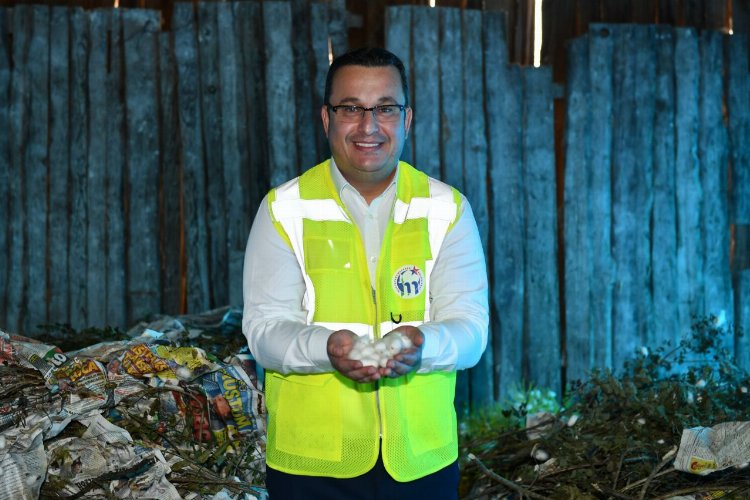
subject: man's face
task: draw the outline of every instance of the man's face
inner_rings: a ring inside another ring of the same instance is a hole
[[[336,164],[346,179],[354,184],[358,182],[376,183],[382,182],[390,176],[398,162],[411,122],[411,109],[407,108],[402,112],[399,119],[393,122],[385,123],[376,119],[371,112],[366,112],[361,119],[353,122],[346,122],[339,116],[324,105],[321,110],[321,116],[332,154]],[[405,98],[398,70],[391,66],[376,67],[354,66],[344,66],[337,71],[334,77],[329,101],[331,105],[354,105],[368,108],[379,105],[396,104],[404,104]]]

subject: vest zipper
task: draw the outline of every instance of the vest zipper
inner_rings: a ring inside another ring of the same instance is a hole
[[[374,313],[375,321],[373,333],[376,340],[380,338],[380,325],[378,319],[377,301],[375,288],[371,286],[372,296],[374,309],[375,315]]]

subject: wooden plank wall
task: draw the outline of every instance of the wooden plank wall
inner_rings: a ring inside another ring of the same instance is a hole
[[[478,367],[459,375],[458,406],[479,406],[505,397],[514,385],[529,382],[556,390],[594,367],[617,367],[638,348],[676,340],[694,315],[720,312],[750,332],[750,118],[747,38],[685,28],[599,24],[570,44],[570,74],[563,93],[549,67],[531,68],[509,64],[505,18],[500,12],[400,6],[386,9],[386,43],[407,65],[415,123],[403,158],[460,189],[472,204],[486,253],[491,285],[491,342]],[[126,325],[149,313],[197,312],[241,301],[241,272],[246,236],[265,190],[303,171],[330,154],[317,119],[329,57],[346,49],[344,1],[176,3],[168,32],[155,11],[27,6],[0,9],[0,131],[0,191],[0,282],[0,328],[23,333],[47,321],[72,323],[73,327]],[[564,169],[556,175],[553,102],[565,98]],[[750,366],[750,342],[745,335],[727,344],[743,366]]]
[[[557,259],[553,103],[560,89],[553,84],[550,68],[524,68],[508,65],[504,17],[501,12],[405,6],[391,7],[386,12],[386,47],[403,59],[411,74],[411,99],[414,111],[413,131],[404,158],[460,189],[471,203],[485,250],[492,283],[492,339],[478,367],[459,375],[457,398],[460,404],[482,405],[505,396],[514,385],[528,381],[560,391],[561,358]]]
[[[564,197],[565,271],[565,320],[567,379],[583,378],[587,370],[596,367],[618,368],[641,347],[652,349],[668,341],[675,345],[697,317],[713,314],[729,323],[747,324],[747,304],[742,295],[747,264],[732,263],[732,228],[747,224],[748,138],[748,87],[747,38],[712,31],[656,26],[593,24],[588,35],[575,40],[569,48],[570,74],[567,89],[566,150]],[[748,366],[747,340],[739,336],[724,345],[743,366]],[[722,118],[726,102],[730,120]],[[611,309],[599,315],[602,304]],[[596,233],[604,227],[605,240]],[[738,295],[733,294],[733,277]],[[602,321],[609,314],[613,321]],[[611,100],[611,108],[602,105]]]
[[[746,0],[556,0],[544,2],[542,8],[543,24],[541,60],[543,65],[551,65],[554,69],[555,81],[564,82],[569,69],[568,53],[566,49],[568,41],[587,33],[591,23],[622,23],[655,24],[703,29],[727,30],[731,23],[741,32],[746,32],[750,27],[748,15],[750,11],[750,1]],[[527,34],[533,32],[533,25],[526,29]],[[511,59],[518,62],[524,59]]]
[[[174,6],[171,32],[163,30],[159,11],[138,9],[84,9],[25,5],[0,10],[0,167],[0,247],[8,250],[0,253],[0,328],[14,332],[33,332],[43,323],[69,323],[75,328],[111,325],[125,327],[151,313],[197,312],[242,302],[242,265],[247,235],[261,199],[271,185],[285,181],[329,155],[321,127],[316,125],[331,46],[335,55],[347,50],[344,0],[325,3],[290,2],[179,3]]]

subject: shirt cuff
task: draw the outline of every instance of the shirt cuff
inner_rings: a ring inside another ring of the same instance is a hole
[[[312,333],[309,343],[309,353],[311,360],[315,366],[323,372],[333,371],[333,367],[327,352],[327,343],[332,331],[323,327],[319,327],[319,329]]]

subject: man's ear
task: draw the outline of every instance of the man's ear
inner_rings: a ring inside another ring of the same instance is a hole
[[[325,104],[321,108],[321,119],[323,124],[324,130],[326,137],[328,137],[329,121],[329,115],[328,108]]]
[[[405,130],[405,137],[408,137],[412,120],[412,110],[410,107],[406,107],[405,110],[405,124],[404,122]]]

